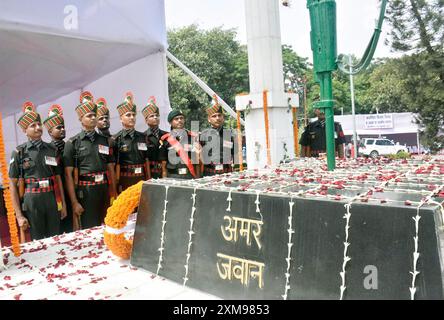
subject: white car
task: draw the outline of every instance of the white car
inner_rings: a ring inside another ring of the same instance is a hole
[[[391,154],[396,154],[403,151],[408,153],[408,149],[404,146],[397,144],[390,140],[382,138],[365,138],[360,141],[359,148],[359,155],[375,158],[381,155],[384,156]]]

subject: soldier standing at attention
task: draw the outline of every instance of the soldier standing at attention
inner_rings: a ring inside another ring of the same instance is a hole
[[[165,152],[162,152],[163,141],[159,138],[168,132],[159,129],[160,117],[159,108],[157,107],[155,97],[151,96],[149,99],[148,103],[142,111],[145,121],[148,126],[148,128],[145,133],[147,141],[148,155],[150,162],[151,176],[153,179],[162,178],[162,160],[166,162],[165,156]]]
[[[325,153],[326,151],[325,119],[325,114],[318,108],[314,110],[318,118],[317,120],[313,122],[308,124],[301,136],[300,141],[302,148],[301,157],[319,157],[319,153]],[[345,136],[343,132],[342,128],[339,122],[334,122],[335,148],[335,154],[340,158],[344,158],[344,150]]]
[[[184,129],[185,122],[185,118],[181,110],[172,110],[168,115],[168,121],[171,126],[171,132],[164,134],[161,138],[163,145],[163,151],[162,159],[168,159],[162,161],[162,176],[180,179],[191,179],[200,177],[200,169],[199,160],[201,149],[198,139],[198,135],[188,130]]]
[[[110,128],[110,120],[109,109],[108,109],[106,100],[104,98],[100,98],[96,100],[97,110],[97,129],[98,133],[104,136],[109,138],[111,137]]]
[[[11,179],[10,184],[13,205],[19,226],[24,230],[29,226],[32,240],[36,240],[60,234],[60,220],[66,217],[66,208],[61,177],[62,172],[59,159],[57,157],[57,149],[52,145],[41,140],[43,130],[40,116],[31,102],[26,102],[23,106],[23,114],[17,122],[29,140],[13,151],[10,163],[9,175]]]
[[[117,107],[123,129],[112,137],[113,141],[114,152],[116,159],[116,175],[118,191],[120,193],[131,186],[142,180],[146,180],[150,179],[150,172],[147,146],[145,134],[135,130],[137,108],[133,101],[133,93],[127,92],[125,101],[119,105]]]
[[[203,148],[202,152],[203,172],[203,176],[210,176],[218,174],[228,173],[233,171],[234,155],[235,157],[234,146],[234,136],[232,130],[223,128],[225,120],[222,107],[218,104],[217,100],[213,100],[212,104],[206,110],[208,117],[210,128],[203,130],[200,136],[200,142]]]
[[[48,112],[48,116],[43,123],[46,128],[51,139],[51,143],[57,150],[57,156],[60,160],[61,172],[61,178],[64,186],[65,186],[65,182],[64,167],[62,159],[65,145],[65,130],[63,114],[63,108],[59,105],[54,105],[49,108]],[[72,212],[69,199],[69,195],[66,188],[64,187],[64,195],[65,200],[66,204],[67,217],[61,221],[60,230],[61,233],[68,233],[73,231],[72,218]]]
[[[82,126],[82,131],[78,134],[71,138],[66,143],[63,157],[65,168],[66,184],[71,201],[74,219],[74,229],[78,228],[83,229],[101,225],[106,215],[106,211],[112,200],[110,196],[116,196],[115,188],[113,167],[114,157],[107,138],[95,132],[97,107],[93,100],[93,96],[88,92],[83,92],[80,98],[81,104],[76,107],[76,111]]]

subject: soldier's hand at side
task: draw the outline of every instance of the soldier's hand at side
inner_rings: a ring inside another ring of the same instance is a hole
[[[61,211],[61,220],[65,219],[67,216],[67,212],[66,207],[63,207]]]
[[[195,143],[193,146],[193,151],[198,154],[200,154],[202,151],[202,147],[199,143]]]
[[[27,219],[23,216],[19,216],[18,218],[17,216],[17,221],[19,225],[19,227],[23,229],[24,230],[25,230],[29,227],[29,223]]]
[[[81,215],[84,211],[84,209],[79,202],[78,202],[73,205],[73,213],[77,215],[77,216],[81,216]]]

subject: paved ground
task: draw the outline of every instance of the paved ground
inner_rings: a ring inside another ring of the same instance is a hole
[[[0,272],[0,300],[9,299],[48,299],[52,300],[81,299],[120,299],[185,300],[218,299],[217,297],[180,285],[146,271],[132,267],[127,260],[123,260],[116,257],[105,247],[103,240],[103,231],[102,227],[95,228],[28,243],[23,245],[23,254],[18,258],[13,256],[9,248],[2,248],[4,259],[7,269]]]

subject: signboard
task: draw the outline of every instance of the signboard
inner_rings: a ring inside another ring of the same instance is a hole
[[[393,128],[393,115],[391,114],[374,114],[370,115],[365,115],[364,121],[365,123],[365,128],[368,129],[384,129]]]

